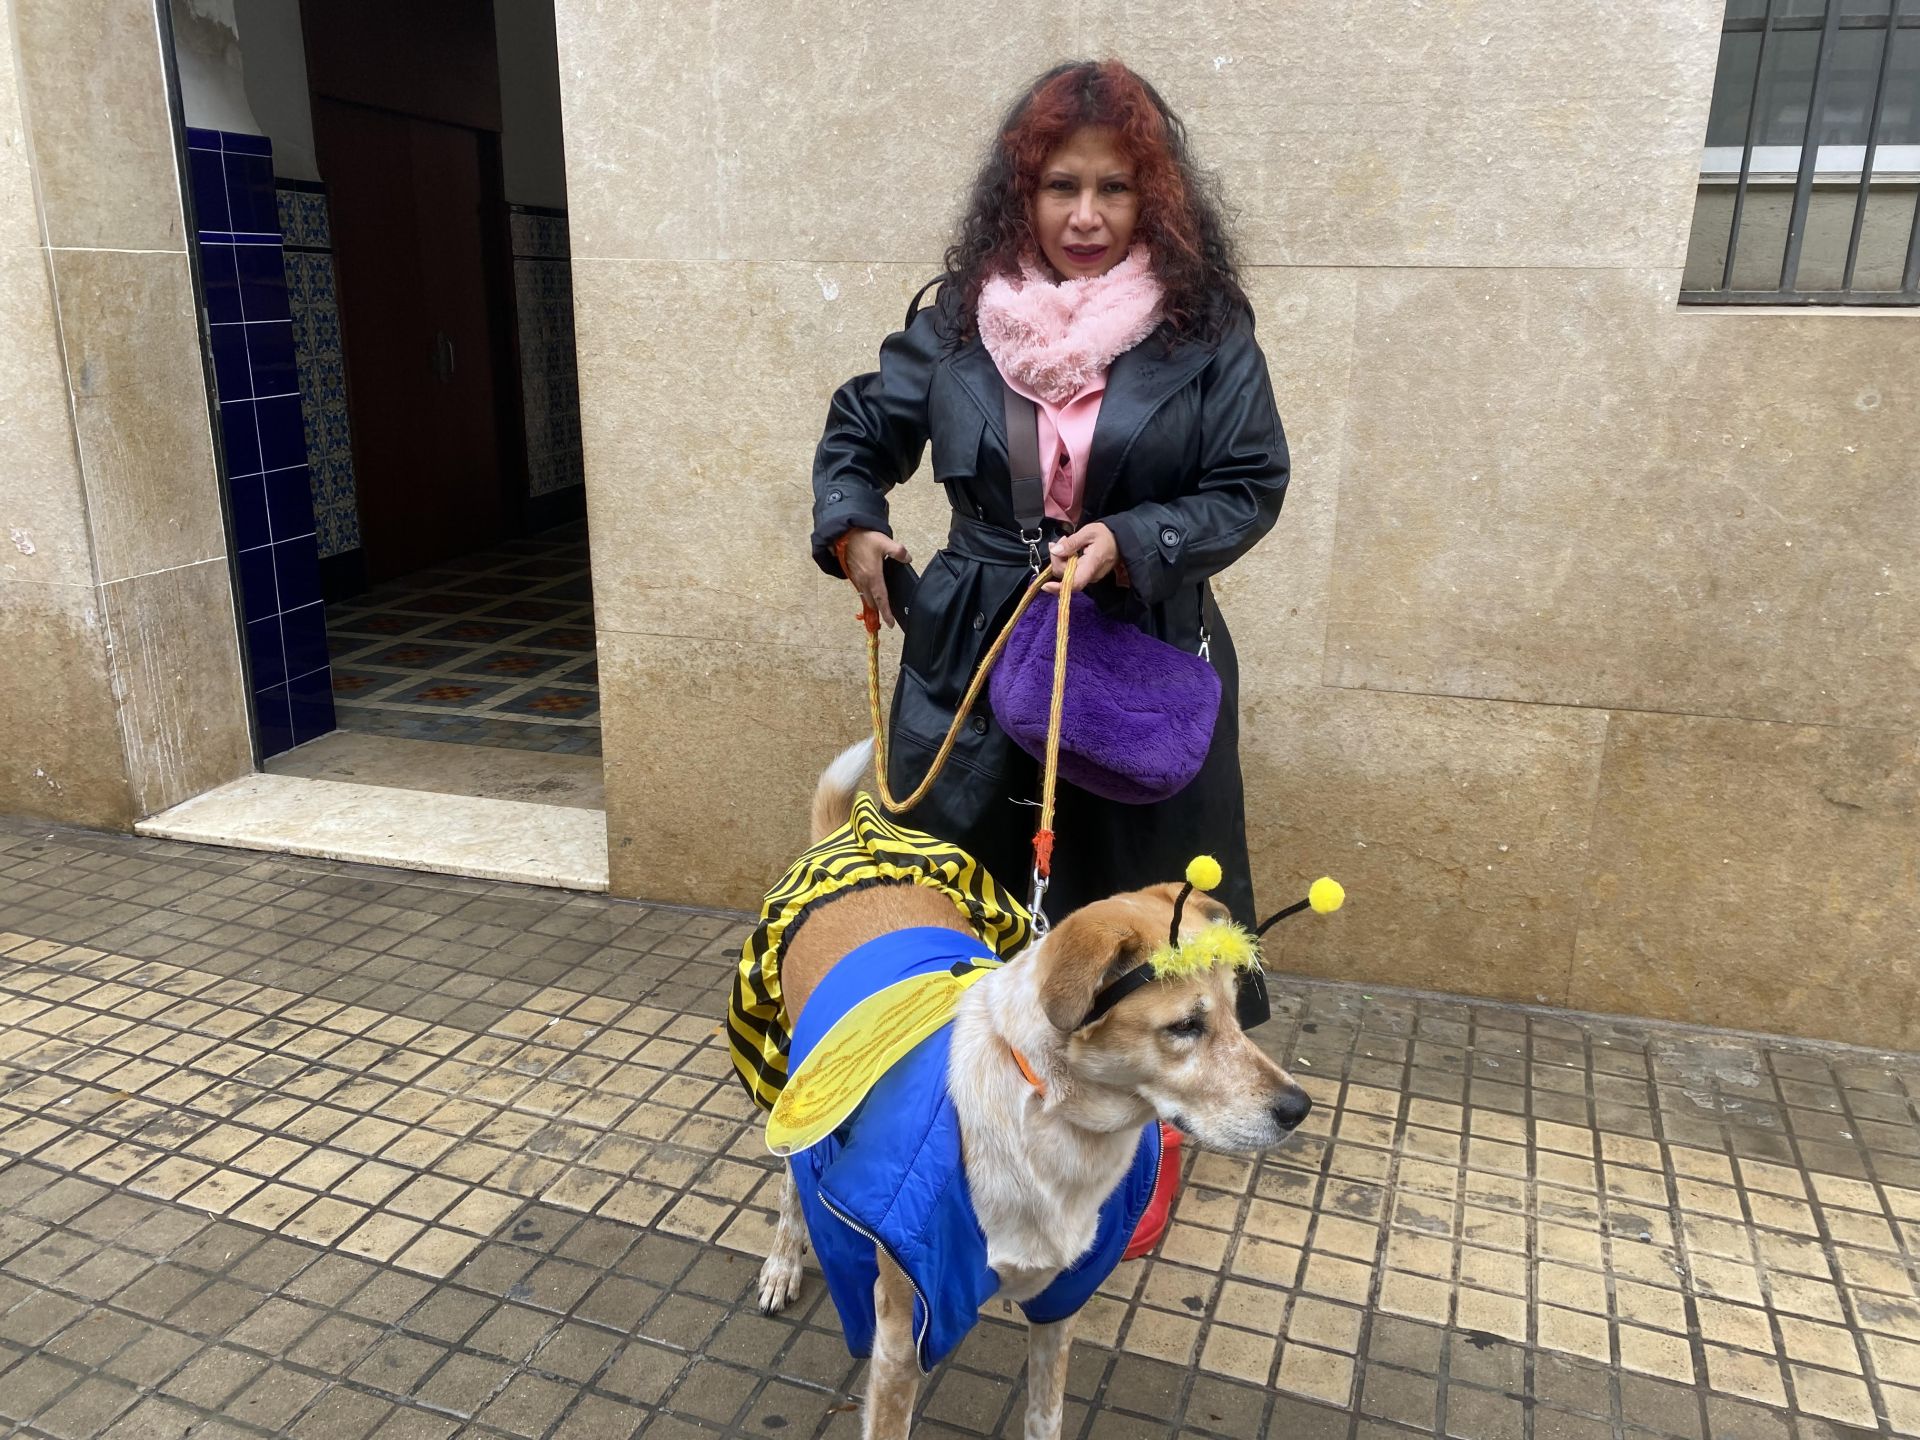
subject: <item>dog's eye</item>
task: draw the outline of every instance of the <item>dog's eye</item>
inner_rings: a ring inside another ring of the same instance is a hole
[[[1204,1014],[1194,1014],[1166,1027],[1166,1033],[1177,1038],[1192,1039],[1203,1037],[1207,1028]]]

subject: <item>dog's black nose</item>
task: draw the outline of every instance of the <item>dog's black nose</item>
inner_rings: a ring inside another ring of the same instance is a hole
[[[1292,1130],[1302,1123],[1312,1109],[1312,1101],[1303,1089],[1294,1086],[1283,1092],[1271,1107],[1271,1113],[1282,1128]]]

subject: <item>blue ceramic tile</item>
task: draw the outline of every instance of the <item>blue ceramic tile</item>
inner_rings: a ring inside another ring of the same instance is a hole
[[[307,322],[307,315],[313,302],[310,295],[309,264],[316,257],[308,253],[289,249],[283,251],[284,272],[288,289],[289,306],[297,336]]]
[[[278,397],[254,402],[258,424],[261,468],[268,471],[305,463],[304,425],[299,395],[287,394]]]
[[[187,143],[190,149],[203,149],[218,152],[222,148],[220,131],[194,127],[186,127]]]
[[[234,475],[230,474],[228,485],[229,507],[232,516],[235,548],[240,552],[267,546],[271,540],[264,478],[259,475]]]
[[[248,621],[245,627],[253,687],[257,691],[285,682],[286,668],[280,617],[276,614]]]
[[[278,218],[278,228],[285,246],[305,246],[310,243],[305,222],[305,211],[300,203],[301,197],[300,192],[284,188],[276,188],[275,196]]]
[[[231,229],[237,232],[279,233],[277,206],[274,196],[271,162],[265,158],[252,155],[235,155],[229,152],[225,158]]]
[[[276,616],[280,611],[271,550],[266,547],[238,551],[235,559],[241,594],[241,610],[243,618],[250,623]]]
[[[245,318],[251,321],[266,320],[283,320],[291,318],[280,245],[266,244],[236,246],[234,252],[239,279],[241,301]]]
[[[200,246],[200,258],[210,323],[239,322],[242,318],[237,269],[232,246],[207,243],[203,241]]]
[[[229,476],[257,474],[261,468],[259,441],[255,423],[254,402],[247,400],[226,400],[219,405],[219,414]]]
[[[337,313],[334,309],[336,299],[334,274],[330,251],[325,255],[317,255],[312,258],[315,263],[309,277],[310,297],[315,305],[326,307],[324,314],[330,327],[337,330]]]
[[[189,149],[188,156],[195,226],[198,231],[224,231],[230,228],[230,216],[222,158],[217,152],[201,149]]]
[[[231,153],[271,157],[271,142],[266,136],[224,131],[220,133],[224,150]]]
[[[276,544],[272,547],[280,602],[287,611],[320,602],[321,598],[318,551],[316,537],[310,535]]]
[[[303,744],[337,728],[332,693],[331,670],[325,666],[289,681],[288,688],[294,744]]]
[[[290,679],[306,675],[316,669],[326,667],[329,662],[324,604],[315,603],[284,613],[281,618],[287,672]]]
[[[275,542],[312,534],[315,528],[309,474],[305,465],[269,472],[264,476],[270,528]]]
[[[330,219],[327,196],[321,193],[307,192],[301,196],[301,206],[307,244],[324,249],[331,248]]]
[[[321,553],[328,556],[359,548],[361,544],[354,474],[350,452],[341,451],[327,456],[322,471],[316,473],[319,482],[316,488],[316,521],[325,531]]]
[[[252,379],[245,325],[215,325],[210,329],[212,358],[214,363],[217,398],[222,401],[246,400],[253,395]]]
[[[282,684],[271,688],[256,690],[254,698],[255,716],[262,757],[267,758],[292,748],[295,743],[286,685]]]
[[[252,393],[257,396],[282,396],[298,391],[292,321],[245,325],[245,343],[252,380]]]

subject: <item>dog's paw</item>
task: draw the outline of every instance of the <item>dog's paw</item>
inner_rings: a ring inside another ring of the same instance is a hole
[[[761,1268],[759,1280],[759,1310],[764,1315],[773,1315],[786,1309],[799,1294],[802,1286],[803,1267],[799,1257],[775,1254],[768,1257]]]

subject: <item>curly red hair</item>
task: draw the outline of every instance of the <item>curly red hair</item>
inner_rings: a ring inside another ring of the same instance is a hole
[[[1166,320],[1175,334],[1216,334],[1228,311],[1246,303],[1229,241],[1210,185],[1190,160],[1183,125],[1148,82],[1117,60],[1063,63],[1037,78],[1008,112],[973,187],[957,240],[945,254],[947,278],[960,297],[960,332],[969,333],[981,288],[996,275],[1017,273],[1023,258],[1040,250],[1028,218],[1046,161],[1080,128],[1112,129],[1119,149],[1132,165],[1140,209],[1135,238],[1150,247],[1156,272],[1166,290]]]

